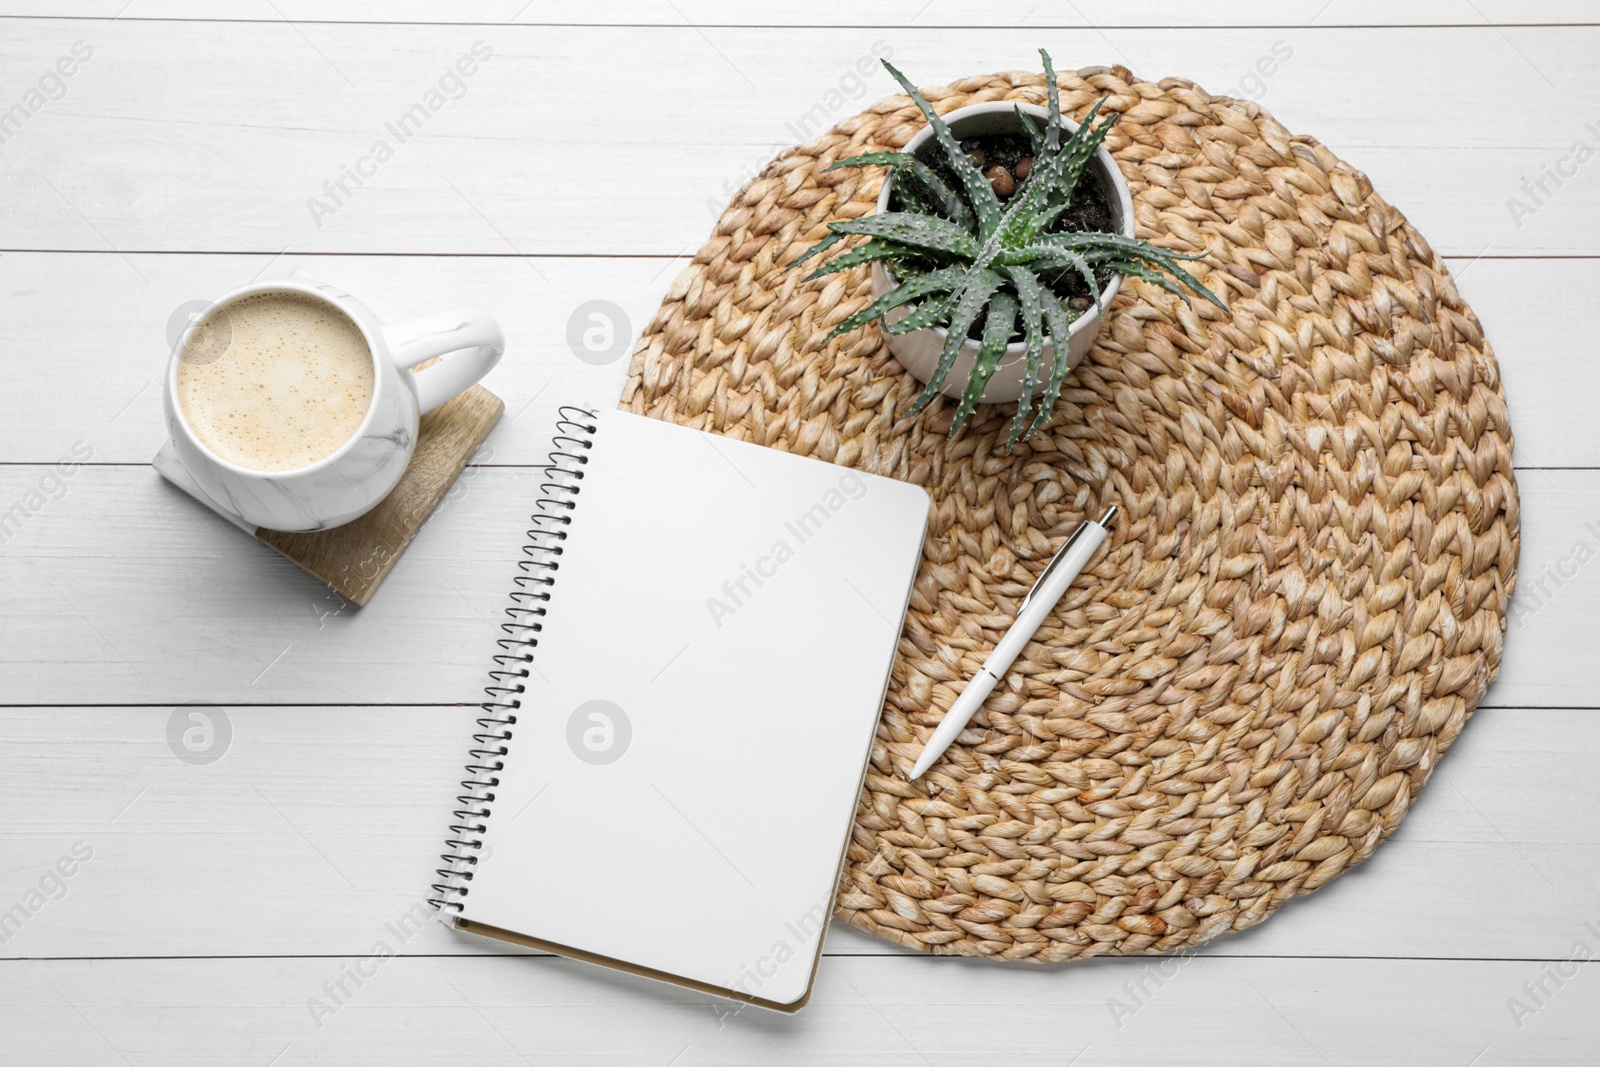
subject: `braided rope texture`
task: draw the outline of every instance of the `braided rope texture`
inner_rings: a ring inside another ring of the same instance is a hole
[[[1064,110],[1080,118],[1100,95],[1122,117],[1106,143],[1132,188],[1140,238],[1209,257],[1193,266],[1232,312],[1180,300],[1137,279],[1125,282],[1097,346],[1069,378],[1048,426],[1009,456],[1003,451],[1012,405],[982,407],[962,435],[945,440],[955,402],[942,399],[916,420],[897,420],[921,387],[888,353],[875,326],[825,342],[830,327],[871,300],[865,268],[809,283],[784,267],[824,234],[827,221],[871,214],[882,170],[822,171],[842,156],[903,146],[924,121],[906,96],[893,96],[773,161],[738,195],[639,341],[621,406],[643,414],[921,484],[934,498],[930,528],[846,858],[836,912],[859,928],[924,952],[1043,962],[1179,950],[1252,925],[1359,864],[1394,830],[1498,671],[1520,540],[1511,432],[1496,362],[1477,320],[1426,241],[1355,171],[1310,137],[1291,135],[1256,104],[1210,95],[1186,80],[1139,81],[1123,68],[1094,68],[1059,78]],[[1036,576],[1074,526],[1114,502],[1124,511],[1111,537],[947,756],[917,783],[905,778],[924,741],[1004,631]],[[940,113],[989,99],[1045,102],[1042,76],[1021,71],[967,79],[926,93]]]

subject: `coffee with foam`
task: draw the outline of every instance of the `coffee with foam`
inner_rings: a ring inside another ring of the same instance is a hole
[[[215,455],[240,467],[261,471],[285,471],[306,467],[333,454],[356,434],[368,411],[374,392],[373,355],[359,328],[338,308],[314,297],[290,291],[273,291],[246,296],[210,313],[187,337],[177,373],[177,393],[183,416],[196,437]]]

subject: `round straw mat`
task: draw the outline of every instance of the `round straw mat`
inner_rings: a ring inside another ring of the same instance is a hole
[[[1097,346],[1068,379],[1049,426],[1008,456],[1003,449],[1013,405],[986,406],[952,442],[945,437],[955,405],[944,399],[910,422],[897,419],[921,387],[884,349],[876,326],[826,342],[829,327],[871,299],[865,268],[809,284],[784,267],[824,234],[827,221],[872,213],[881,170],[822,171],[842,156],[903,146],[924,121],[906,96],[891,97],[771,162],[734,200],[641,339],[622,401],[631,411],[917,483],[933,495],[930,527],[843,872],[837,913],[865,931],[930,952],[1040,961],[1177,950],[1253,924],[1360,863],[1396,826],[1498,671],[1520,531],[1510,429],[1496,361],[1476,319],[1426,241],[1355,171],[1310,137],[1292,135],[1255,104],[1210,95],[1187,81],[1138,82],[1127,70],[1098,68],[1060,77],[1063,107],[1079,118],[1100,95],[1122,117],[1107,143],[1132,188],[1140,237],[1208,258],[1194,265],[1231,314],[1133,280],[1124,284]],[[1112,536],[954,747],[921,781],[905,780],[922,744],[1008,625],[1035,577],[1074,526],[1114,502],[1123,510]],[[1044,102],[1042,76],[1019,72],[972,78],[926,93],[940,112],[996,98]]]

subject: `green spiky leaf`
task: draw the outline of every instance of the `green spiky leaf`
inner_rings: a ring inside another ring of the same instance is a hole
[[[849,167],[882,165],[896,171],[904,172],[901,177],[910,176],[904,188],[912,193],[913,198],[926,202],[943,217],[974,234],[977,228],[975,217],[965,201],[935,172],[915,156],[904,152],[880,151],[841,159],[829,167],[828,171]]]
[[[1179,297],[1187,305],[1192,306],[1189,296],[1175,281],[1155,269],[1137,261],[1129,260],[1109,261],[1108,265],[1124,276],[1138,278],[1155,284]]]
[[[832,246],[845,239],[846,234],[835,232],[830,230],[828,235],[813,245],[803,254],[787,266],[785,270],[791,270],[825,251]]]
[[[917,329],[939,326],[948,321],[949,315],[955,304],[955,296],[926,300],[910,310],[908,314],[898,321],[885,325],[884,332],[893,335],[900,335],[912,332]]]
[[[930,293],[950,291],[964,284],[967,277],[966,268],[959,266],[953,266],[907,280],[879,298],[866,308],[848,317],[833,328],[829,335],[829,339],[858,328],[878,318],[886,312]]]
[[[1162,280],[1162,287],[1174,292],[1189,303],[1183,292],[1166,283],[1174,279],[1224,312],[1230,311],[1227,304],[1192,275],[1174,263],[1153,260],[1145,264],[1146,271],[1154,270]],[[1130,259],[1108,261],[1108,265],[1120,273],[1152,280],[1143,273],[1129,269],[1125,266],[1139,261]]]
[[[986,270],[980,270],[973,273],[960,291],[948,323],[946,340],[938,363],[923,390],[906,414],[908,418],[920,413],[939,393],[967,337],[969,330],[991,297],[1005,281],[997,272]]]
[[[830,223],[828,228],[835,233],[854,234],[886,238],[902,244],[934,252],[974,258],[981,249],[973,237],[948,220],[909,212],[886,212],[854,220]]]
[[[1111,260],[1106,264],[1124,276],[1135,277],[1154,284],[1178,296],[1187,305],[1193,306],[1189,296],[1178,284],[1179,279],[1193,291],[1222,309],[1227,311],[1227,306],[1204,286],[1186,272],[1174,267],[1160,270],[1135,260]]]
[[[1018,307],[1018,298],[1003,290],[997,290],[988,299],[987,316],[973,368],[958,404],[948,436],[953,438],[975,409],[1007,348],[1014,330]]]
[[[972,161],[961,149],[948,127],[914,85],[896,68],[885,59],[882,64],[907,93],[926,118],[936,140],[946,152],[951,165],[964,187],[969,202],[977,217],[977,237],[986,238],[999,227],[1002,212],[998,197],[989,181],[984,178]]]
[[[1047,51],[1041,47],[1039,51],[1041,57],[1045,76],[1048,111],[1047,123],[1044,135],[1044,148],[1047,153],[1054,153],[1060,146],[1060,138],[1063,131],[1059,97],[1059,86],[1051,58]]]
[[[871,262],[921,255],[920,251],[903,244],[880,238],[852,249],[832,259],[806,276],[804,280],[809,281]]]
[[[1042,288],[1034,275],[1024,268],[1008,266],[1000,271],[1012,284],[1018,294],[1026,344],[1024,377],[1016,411],[1011,423],[1006,449],[1008,453],[1014,448],[1026,426],[1043,370],[1043,351],[1045,344],[1042,307]]]
[[[1043,132],[1034,118],[1017,105],[1014,109],[1015,116],[1029,139],[1031,152],[1036,156],[1043,150]]]
[[[1043,228],[1046,210],[1059,185],[1063,168],[1070,157],[1076,133],[1064,147],[1059,145],[1063,127],[1059,101],[1059,91],[1049,54],[1041,48],[1046,74],[1049,117],[1041,149],[1036,152],[1030,173],[1008,207],[999,235],[1001,250],[1012,250],[1027,244]],[[1000,249],[993,259],[1000,263]]]
[[[1123,269],[1119,264],[1139,263],[1164,273],[1181,282],[1191,290],[1224,311],[1230,310],[1224,302],[1180,266],[1179,262],[1205,258],[1199,255],[1176,253],[1145,241],[1109,234],[1058,234],[1038,243],[1060,248],[1070,247],[1081,250],[1090,262],[1103,263],[1120,273],[1139,276],[1135,271]]]
[[[1047,423],[1052,414],[1066,375],[1070,369],[1070,354],[1071,342],[1070,327],[1074,317],[1066,306],[1049,289],[1041,289],[1041,305],[1054,353],[1051,375],[1034,418],[1023,437],[1029,437]]]
[[[1005,251],[995,260],[998,266],[1026,265],[1037,273],[1053,268],[1068,266],[1083,272],[1076,257],[1080,257],[1090,265],[1103,265],[1123,274],[1137,274],[1121,267],[1122,263],[1139,263],[1168,274],[1223,310],[1228,310],[1226,304],[1180,266],[1179,262],[1203,257],[1172,252],[1145,241],[1108,233],[1056,233],[1039,236],[1032,243],[1012,251]]]
[[[1192,275],[1180,268],[1173,266],[1164,267],[1165,272],[1181,282],[1191,290],[1224,312],[1230,311],[1227,304]]]
[[[1009,206],[998,234],[1001,247],[1005,249],[1019,248],[1032,240],[1041,227],[1041,215],[1058,185],[1064,163],[1069,157],[1071,144],[1064,150],[1058,151],[1048,144],[1049,136],[1047,131],[1045,148],[1036,155],[1031,171]],[[1059,99],[1052,76],[1051,84],[1052,112],[1059,136]]]
[[[996,234],[998,245],[996,256],[1003,250],[1018,248],[1028,243],[1039,229],[1038,220],[1057,184],[1065,153],[1048,150],[1036,158],[1032,169],[1013,199]]]
[[[1069,249],[1055,249],[1053,258],[1032,262],[1029,266],[1036,275],[1045,268],[1054,267],[1074,270],[1085,282],[1095,304],[1100,304],[1101,292],[1092,267],[1087,259],[1082,255]]]
[[[1057,183],[1056,194],[1065,204],[1070,202],[1085,168],[1120,117],[1118,113],[1113,113],[1096,127],[1093,122],[1107,99],[1103,96],[1095,103],[1062,153],[1063,162]]]
[[[1105,232],[1046,233],[1035,240],[1034,244],[1058,247],[1083,252],[1093,249],[1124,250],[1142,258],[1182,261],[1201,259],[1205,256],[1176,253],[1141,239]]]

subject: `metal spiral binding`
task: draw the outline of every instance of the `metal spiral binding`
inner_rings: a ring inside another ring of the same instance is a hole
[[[548,481],[542,483],[519,568],[502,632],[481,711],[466,767],[468,777],[462,781],[446,853],[439,854],[446,865],[436,871],[441,880],[431,886],[437,895],[428,900],[435,909],[464,911],[460,898],[468,895],[484,833],[513,731],[533,656],[547,608],[571,518],[597,427],[597,412],[565,405],[559,409],[556,435],[549,456]]]

